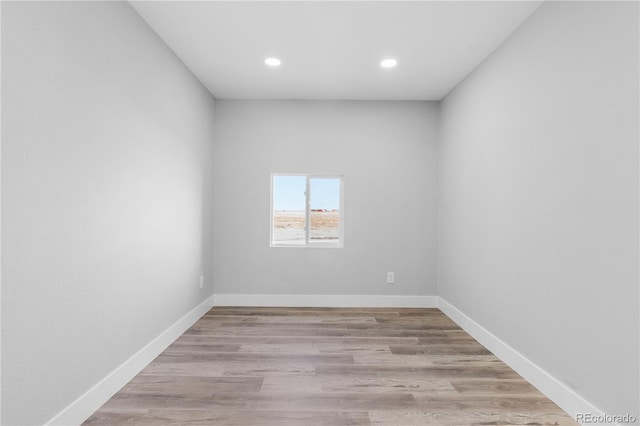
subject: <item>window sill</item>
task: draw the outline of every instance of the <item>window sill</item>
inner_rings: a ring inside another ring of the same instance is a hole
[[[336,249],[344,247],[343,243],[310,243],[306,244],[304,243],[296,244],[286,243],[288,244],[282,243],[283,244],[275,243],[271,243],[270,246],[272,248],[302,248],[306,249],[311,248],[316,248],[329,249],[333,248]]]

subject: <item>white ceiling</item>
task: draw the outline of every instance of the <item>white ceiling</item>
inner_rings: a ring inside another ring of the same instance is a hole
[[[536,1],[194,1],[131,1],[132,5],[216,98],[284,99],[436,100],[440,100],[508,37],[543,1]],[[378,63],[385,57],[397,58],[398,66],[392,69],[382,69]],[[280,58],[283,64],[277,69],[266,67],[264,59],[272,56]]]

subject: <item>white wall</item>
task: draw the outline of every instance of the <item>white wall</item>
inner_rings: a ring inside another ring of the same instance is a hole
[[[216,140],[214,160],[214,199],[217,207],[214,213],[214,294],[377,295],[435,295],[437,104],[424,102],[285,101],[236,101],[218,100],[216,107]],[[345,230],[344,249],[269,248],[270,204],[270,175],[275,172],[344,174],[345,196]],[[386,271],[395,271],[396,285],[386,284]]]
[[[638,414],[639,341],[638,307],[638,74],[638,2],[547,2],[477,69],[444,100],[441,110],[439,244],[439,295],[608,414]]]
[[[211,294],[211,284],[200,290],[197,282],[203,270],[210,279],[211,192],[212,119],[215,101],[126,2],[2,2],[2,424],[43,424]]]

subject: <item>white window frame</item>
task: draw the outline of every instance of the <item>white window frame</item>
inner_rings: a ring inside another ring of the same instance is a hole
[[[344,175],[336,174],[316,174],[294,173],[272,173],[270,179],[270,247],[301,248],[344,248]],[[274,208],[273,204],[274,180],[278,176],[302,176],[306,177],[306,182],[305,195],[306,199],[305,206],[305,239],[304,243],[277,243],[273,241],[274,219]],[[340,199],[339,212],[340,216],[339,233],[339,238],[337,242],[311,241],[309,237],[310,231],[311,210],[310,187],[310,181],[313,179],[340,179]]]

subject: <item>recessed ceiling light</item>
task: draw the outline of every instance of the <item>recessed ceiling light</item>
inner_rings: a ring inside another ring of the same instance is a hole
[[[391,68],[396,66],[397,65],[397,61],[396,59],[388,58],[389,59],[385,59],[380,62],[380,66],[384,68]]]
[[[281,61],[277,58],[272,57],[270,58],[265,59],[265,64],[272,67],[276,67],[281,65]]]

